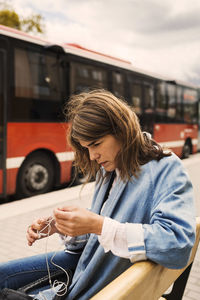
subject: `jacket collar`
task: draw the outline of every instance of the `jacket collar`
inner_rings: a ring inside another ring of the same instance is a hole
[[[102,214],[104,216],[111,216],[114,209],[116,205],[119,200],[122,193],[128,182],[129,181],[124,182],[121,180],[119,176],[118,175],[115,183],[108,197],[109,201],[106,201],[104,207],[102,211],[102,209],[104,198],[110,182],[112,173],[111,173],[109,177],[109,178],[104,179],[102,183],[97,191],[96,196],[96,198],[93,204],[92,211],[93,211],[98,214]]]

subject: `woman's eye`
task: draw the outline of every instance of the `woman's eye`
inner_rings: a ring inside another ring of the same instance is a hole
[[[95,142],[94,147],[98,147],[96,146],[100,145],[100,141],[99,143],[96,143]]]

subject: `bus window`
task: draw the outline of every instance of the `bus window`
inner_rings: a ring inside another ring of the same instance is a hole
[[[167,97],[168,101],[167,116],[170,121],[175,121],[176,113],[176,86],[172,84],[167,84]]]
[[[125,98],[124,83],[124,77],[121,73],[117,71],[113,71],[112,74],[112,90],[115,95],[120,98]]]
[[[15,97],[21,97],[39,99],[46,99],[54,101],[62,98],[61,92],[62,90],[60,85],[61,85],[60,67],[55,56],[45,55],[40,53],[16,48],[15,51]]]
[[[153,87],[150,85],[144,85],[144,112],[148,114],[149,113],[153,113],[154,109],[154,94]]]
[[[80,63],[72,62],[70,67],[70,71],[71,93],[79,93],[85,91],[87,91],[93,89],[102,88],[107,89],[107,75],[106,71],[101,68],[92,65],[88,65]]]
[[[182,87],[178,86],[177,87],[177,99],[176,114],[176,120],[181,122],[182,120],[183,122],[183,118],[182,115],[183,115],[182,106],[183,102],[182,104],[183,91]]]
[[[0,169],[4,168],[3,167],[3,129],[4,111],[4,105],[3,85],[3,77],[4,75],[3,70],[4,72],[3,65],[3,57],[1,51],[0,52]],[[0,192],[2,188],[0,181]]]
[[[94,70],[96,69],[92,70],[92,76],[93,80],[101,83],[102,81],[103,83],[103,75],[102,71],[98,70]]]
[[[197,91],[190,89],[184,89],[183,97],[183,101],[184,105],[183,106],[184,108],[183,113],[184,121],[187,123],[197,123],[198,119],[198,112],[197,114],[198,108],[198,98]]]
[[[142,93],[142,89],[141,84],[137,83],[133,83],[129,85],[131,85],[131,100],[135,113],[139,115],[141,114],[141,105]]]
[[[56,55],[52,54],[45,54],[17,48],[15,50],[14,62],[15,88],[15,99],[13,99],[11,115],[11,118],[15,120],[33,120],[37,119],[46,120],[56,120],[60,104],[64,97],[63,86],[63,70],[58,61]],[[23,106],[23,110],[19,108]]]
[[[156,113],[156,120],[159,122],[165,122],[166,120],[167,109],[166,108],[166,92],[165,87],[166,87],[164,82],[162,82],[157,85],[156,94],[156,109],[155,107]]]
[[[87,78],[85,79],[89,78],[89,70],[85,67],[84,66],[82,67],[79,66],[77,69],[77,76],[81,78]]]

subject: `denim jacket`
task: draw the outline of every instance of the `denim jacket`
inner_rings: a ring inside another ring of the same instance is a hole
[[[176,269],[183,268],[188,262],[195,239],[195,214],[193,192],[192,185],[182,164],[180,159],[174,154],[168,157],[162,158],[159,162],[154,160],[142,166],[138,178],[132,177],[130,181],[123,182],[120,178],[112,190],[104,206],[102,214],[123,223],[128,223],[127,236],[129,248],[133,255],[143,253],[149,259],[166,267]],[[66,299],[88,299],[132,265],[130,260],[116,256],[110,252],[105,253],[98,240],[98,236],[94,234],[90,234],[76,268],[72,283],[69,289],[69,293]],[[104,197],[109,181],[101,179],[96,185],[91,209],[96,213],[100,214]],[[143,226],[144,238],[140,245],[136,242],[134,232],[130,229],[132,224],[139,224]]]

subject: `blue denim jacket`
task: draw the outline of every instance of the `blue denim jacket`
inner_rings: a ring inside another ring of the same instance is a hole
[[[122,223],[133,223],[142,224],[144,231],[144,243],[140,247],[132,248],[131,251],[145,251],[146,257],[151,260],[169,268],[179,269],[183,267],[187,264],[193,244],[195,240],[195,212],[192,185],[183,167],[180,159],[173,154],[172,156],[163,158],[158,162],[154,160],[142,166],[141,171],[138,178],[132,177],[132,181],[124,182],[119,179],[115,186],[112,190],[104,206],[103,215],[117,220]],[[65,299],[88,299],[91,297],[125,270],[132,265],[129,259],[120,258],[112,254],[111,252],[105,253],[95,234],[91,234],[86,244],[78,263],[68,295]],[[101,180],[97,183],[92,204],[92,212],[100,213],[105,193],[109,182],[105,180]],[[134,233],[128,232],[127,236],[129,244],[134,244]]]

